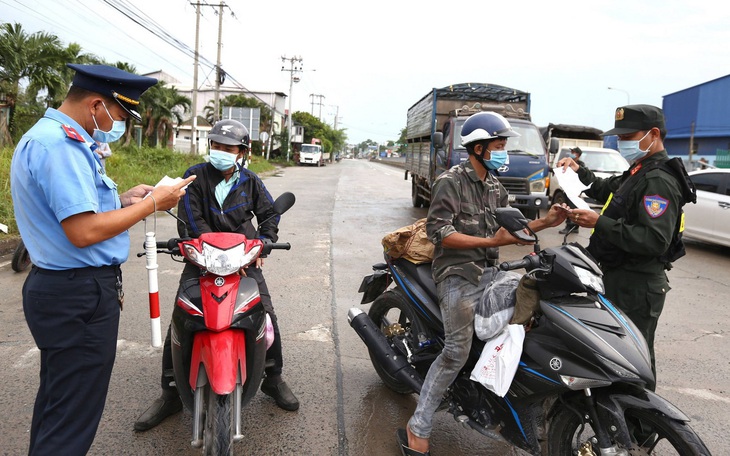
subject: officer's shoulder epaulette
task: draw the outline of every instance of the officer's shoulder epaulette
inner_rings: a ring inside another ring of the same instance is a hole
[[[74,128],[69,125],[62,124],[62,128],[68,138],[81,142],[86,142],[82,135],[77,132]]]

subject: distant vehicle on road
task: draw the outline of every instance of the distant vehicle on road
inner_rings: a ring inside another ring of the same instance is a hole
[[[685,225],[684,236],[701,241],[730,247],[730,169],[708,169],[692,171],[688,173],[697,190],[697,203],[684,205],[685,217]]]
[[[585,165],[589,169],[599,178],[606,178],[625,172],[629,167],[629,163],[616,150],[598,147],[581,147],[582,154],[580,159]],[[551,178],[550,181],[549,193],[552,204],[558,204],[567,203],[567,199],[556,178]],[[570,147],[564,147],[554,156],[551,169],[554,174],[559,172],[557,163],[563,158],[570,156]],[[602,207],[602,204],[590,198],[585,198],[586,202],[592,207]]]
[[[299,165],[309,164],[307,165],[323,166],[325,159],[329,159],[329,154],[324,154],[321,144],[302,144],[299,154]]]

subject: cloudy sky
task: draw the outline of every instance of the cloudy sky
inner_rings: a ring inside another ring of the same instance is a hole
[[[332,125],[338,113],[338,127],[346,128],[350,142],[395,140],[405,126],[407,109],[433,88],[464,82],[493,83],[531,92],[533,121],[540,126],[552,123],[584,124],[606,130],[612,126],[614,107],[630,102],[660,105],[665,95],[730,74],[730,4],[706,0],[683,1],[667,0],[518,1],[464,0],[454,2],[401,0],[354,2],[320,0],[300,1],[261,1],[225,0],[221,66],[248,90],[289,92],[289,72],[282,71],[282,57],[302,56],[304,70],[293,90],[293,110],[319,113],[320,105],[312,107],[313,95],[323,95],[322,120]],[[20,22],[29,33],[41,30],[56,34],[64,43],[77,42],[87,51],[113,62],[119,60],[134,64],[140,73],[162,70],[191,85],[194,60],[117,10],[131,11],[146,27],[167,33],[167,39],[193,50],[195,42],[195,7],[183,0],[0,0],[0,21]],[[200,54],[210,62],[216,62],[218,27],[217,7],[203,6],[200,31]],[[212,70],[204,65],[199,74],[202,83]],[[216,6],[220,0],[207,0]]]

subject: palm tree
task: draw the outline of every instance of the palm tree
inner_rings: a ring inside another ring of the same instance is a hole
[[[11,132],[13,128],[13,116],[20,89],[21,81],[28,80],[28,93],[33,100],[41,90],[47,90],[50,96],[64,89],[63,65],[64,49],[59,40],[55,35],[39,32],[28,35],[23,29],[21,24],[2,23],[0,27],[0,91],[4,92],[10,109],[9,123]]]
[[[162,146],[169,149],[173,133],[173,123],[182,124],[182,112],[190,108],[192,102],[189,98],[180,94],[174,86],[170,87],[166,86],[165,81],[160,81],[145,92],[140,99],[144,109],[143,122],[144,136],[149,145],[157,145],[161,143],[160,138],[164,138]]]

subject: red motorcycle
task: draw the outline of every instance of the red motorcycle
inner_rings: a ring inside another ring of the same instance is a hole
[[[272,338],[273,329],[262,304],[256,279],[239,275],[240,269],[255,263],[256,259],[276,249],[289,250],[290,244],[250,239],[239,233],[204,233],[196,239],[175,238],[157,244],[158,252],[183,257],[200,268],[202,272],[200,277],[183,282],[176,297],[171,326],[172,354],[175,381],[183,404],[192,412],[193,424],[192,447],[203,449],[203,455],[233,455],[233,443],[241,440],[241,410],[256,393],[263,379],[267,346],[267,327]],[[282,214],[294,204],[295,198],[292,193],[284,193],[273,203],[277,215]]]

